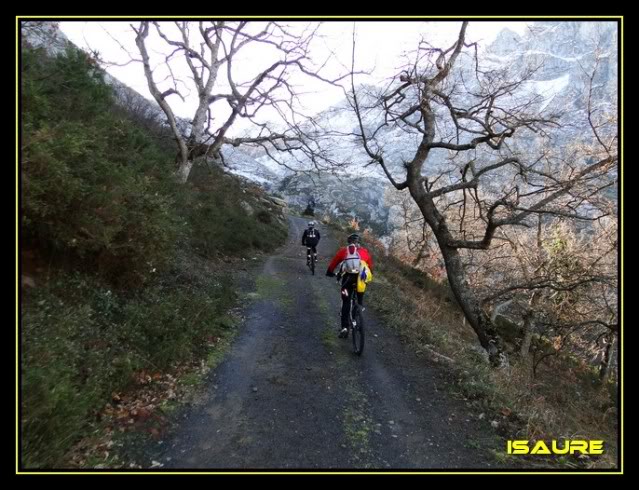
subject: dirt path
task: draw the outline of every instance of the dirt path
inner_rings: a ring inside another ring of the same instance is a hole
[[[495,444],[495,434],[489,424],[469,412],[464,402],[453,397],[445,389],[442,373],[401,343],[396,334],[377,321],[372,307],[366,309],[367,343],[362,358],[352,355],[350,340],[337,339],[339,299],[337,282],[324,276],[325,269],[338,244],[327,229],[322,229],[317,275],[312,277],[305,265],[305,249],[298,244],[306,221],[290,217],[290,242],[266,261],[257,277],[255,290],[247,294],[245,306],[246,322],[225,359],[210,376],[198,403],[183,412],[172,436],[148,451],[144,465],[150,466],[152,459],[163,463],[165,468],[261,469],[266,468],[300,469],[405,468],[415,469],[450,468],[495,468],[497,462],[487,449]],[[374,304],[374,284],[367,294],[367,304]]]

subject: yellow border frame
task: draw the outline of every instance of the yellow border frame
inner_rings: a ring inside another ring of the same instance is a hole
[[[624,401],[623,394],[624,367],[623,350],[619,342],[619,351],[622,361],[619,381],[621,394],[621,412],[619,433],[620,441],[620,467],[618,471],[432,471],[252,471],[119,471],[19,471],[19,409],[18,403],[20,366],[19,361],[19,280],[19,247],[18,238],[19,224],[18,179],[19,165],[19,106],[18,102],[19,88],[19,42],[16,42],[16,234],[16,425],[16,474],[21,475],[33,474],[44,475],[154,475],[162,474],[173,475],[195,474],[200,475],[238,475],[242,474],[263,475],[362,475],[390,475],[518,475],[624,475],[623,424]],[[619,102],[620,111],[620,137],[621,157],[620,176],[623,175],[623,61],[624,42],[623,15],[615,16],[490,16],[449,16],[445,15],[425,16],[352,16],[308,15],[276,16],[227,15],[215,16],[141,16],[137,15],[125,16],[75,16],[71,15],[51,16],[16,16],[16,40],[19,40],[19,20],[36,19],[60,20],[111,19],[208,19],[212,18],[225,19],[255,19],[338,20],[342,19],[373,20],[395,20],[492,19],[502,20],[567,19],[620,20],[620,84],[621,90]],[[620,271],[621,278],[620,293],[621,319],[620,340],[623,341],[623,209],[623,179],[620,183],[621,195],[620,206],[621,210],[620,231],[621,238]]]

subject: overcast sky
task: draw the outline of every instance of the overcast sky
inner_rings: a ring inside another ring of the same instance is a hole
[[[373,78],[365,81],[378,81],[397,74],[396,68],[402,64],[402,53],[415,48],[421,37],[440,47],[447,47],[455,41],[462,21],[358,21],[325,21],[318,32],[323,36],[314,41],[312,55],[318,60],[326,59],[332,51],[327,76],[338,73],[340,65],[351,66],[352,32],[355,24],[357,40],[356,69],[373,71]],[[130,57],[122,48],[139,58],[130,22],[66,21],[60,23],[61,30],[76,45],[98,51],[104,60],[120,63],[126,62]],[[307,113],[314,114],[341,100],[343,96],[342,91],[304,77],[299,80],[300,89],[308,94],[300,99]],[[505,26],[522,35],[528,26],[526,22],[470,21],[467,33],[467,41],[477,41],[481,48],[490,43]],[[114,66],[107,69],[111,74],[151,100],[141,63],[133,63],[123,67]],[[192,118],[197,99],[193,94],[183,102],[174,95],[170,101],[177,115],[187,118]],[[259,51],[252,50],[243,55],[248,67],[261,61]],[[153,60],[154,52],[166,52],[165,43],[149,41],[149,49]],[[235,130],[245,126],[240,123]]]

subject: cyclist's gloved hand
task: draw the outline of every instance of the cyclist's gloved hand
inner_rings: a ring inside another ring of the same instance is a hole
[[[331,270],[327,270],[326,272],[326,276],[330,277],[334,277],[335,275]]]

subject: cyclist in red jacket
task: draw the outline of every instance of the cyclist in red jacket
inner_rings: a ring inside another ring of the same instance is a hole
[[[359,305],[363,307],[363,302],[364,292],[357,292],[358,277],[366,265],[372,273],[373,267],[372,256],[366,248],[360,246],[360,238],[358,234],[353,234],[348,237],[348,245],[344,247],[340,248],[330,263],[327,270],[326,275],[332,277],[337,274],[341,279],[341,292],[342,302],[340,339],[348,336],[348,316],[350,312],[350,298],[352,293],[357,293],[357,300]],[[360,263],[364,260],[365,264]]]

